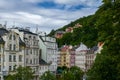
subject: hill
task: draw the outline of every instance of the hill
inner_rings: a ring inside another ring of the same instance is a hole
[[[56,40],[58,41],[59,47],[62,45],[67,44],[77,45],[81,42],[85,43],[86,45],[90,47],[97,44],[97,42],[103,42],[105,43],[102,51],[100,55],[99,53],[96,58],[95,62],[92,68],[88,73],[87,75],[89,76],[88,79],[89,80],[120,80],[120,0],[103,0],[103,3],[99,8],[94,15],[92,15],[85,17],[79,19],[74,22],[72,22],[69,24],[58,30],[64,30],[68,27],[74,26],[76,23],[80,23],[83,27],[75,29],[74,29],[73,33],[65,33],[62,38]],[[54,33],[56,32],[55,30]]]

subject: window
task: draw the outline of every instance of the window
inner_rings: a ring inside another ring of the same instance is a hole
[[[0,45],[0,53],[2,50],[2,45]]]
[[[16,70],[16,65],[14,65],[13,68],[13,70]]]
[[[19,55],[19,62],[22,62],[22,55]]]
[[[39,67],[40,69],[41,71],[41,67]]]
[[[12,62],[12,55],[9,55],[9,62]]]
[[[16,45],[14,43],[13,50],[16,50]]]
[[[9,40],[12,40],[12,35],[10,35],[9,38]]]
[[[1,64],[0,66],[0,73],[1,71]]]
[[[28,62],[28,57],[26,60],[26,65]]]
[[[9,71],[12,71],[12,66],[9,66]]]
[[[30,61],[30,64],[32,64],[32,58]]]
[[[31,55],[32,53],[32,48],[30,51]]]
[[[16,62],[16,55],[13,56],[13,61]]]
[[[36,40],[36,37],[34,35],[33,39]]]
[[[36,64],[35,61],[36,63],[35,59],[36,60],[34,57],[34,64]]]
[[[29,39],[31,39],[31,36],[29,36]]]
[[[16,38],[14,34],[13,36],[13,40],[17,39]]]
[[[34,41],[33,45],[36,45],[36,42]]]
[[[1,62],[1,55],[0,57],[0,64]]]
[[[12,50],[12,44],[9,45],[9,50]]]
[[[30,50],[26,49],[26,55],[28,55],[28,51]]]

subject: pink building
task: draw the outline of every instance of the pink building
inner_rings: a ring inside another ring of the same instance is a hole
[[[72,49],[68,52],[70,52],[70,67],[75,66],[75,51],[76,50]]]

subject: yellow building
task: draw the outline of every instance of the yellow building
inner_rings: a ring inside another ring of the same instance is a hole
[[[67,46],[65,46],[61,48],[60,53],[60,62],[59,66],[63,67],[62,66],[70,67],[70,60],[69,47]]]

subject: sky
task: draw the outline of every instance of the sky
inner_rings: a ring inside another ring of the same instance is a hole
[[[25,28],[26,27],[30,27],[30,30],[35,31],[35,30],[37,26],[39,31],[43,31],[49,33],[52,29],[56,29],[55,30],[66,25],[72,21],[73,21],[84,16],[87,16],[95,13],[95,12],[99,7],[102,3],[101,0],[0,0],[0,24],[5,24],[5,22],[7,22],[7,26],[8,28],[13,26]]]

